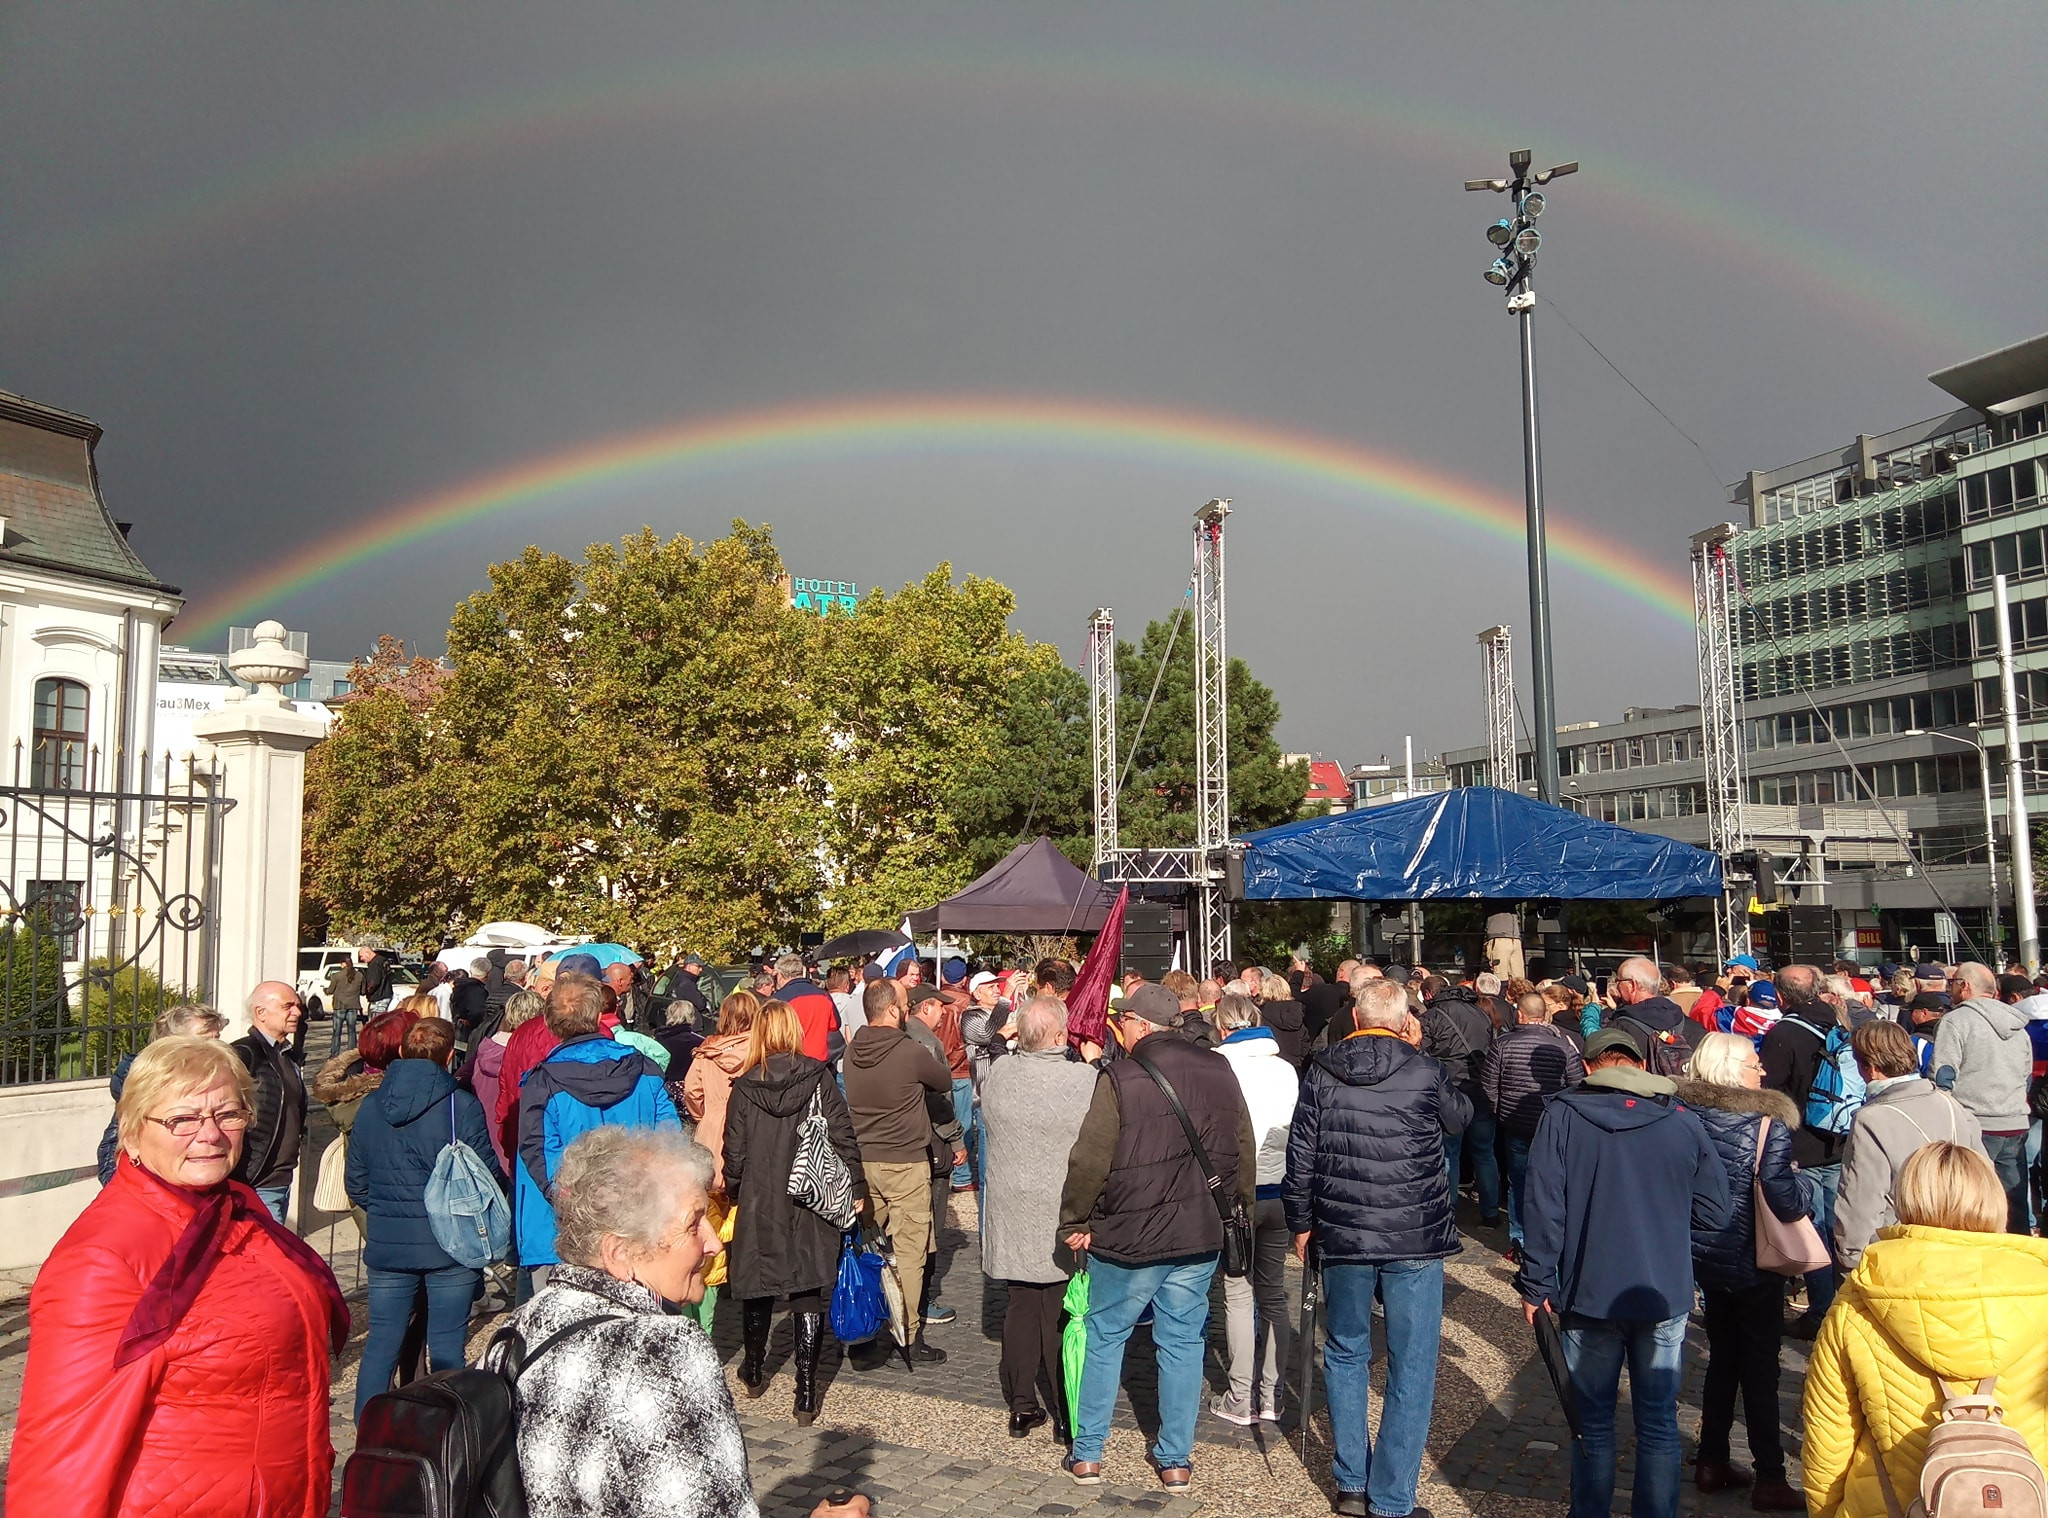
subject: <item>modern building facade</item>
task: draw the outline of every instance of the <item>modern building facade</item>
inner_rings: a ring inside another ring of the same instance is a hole
[[[1744,517],[1729,544],[1738,583],[1733,641],[1742,709],[1747,829],[1806,900],[1837,907],[1847,948],[1860,947],[1866,960],[1940,948],[1954,918],[1964,954],[1990,949],[1984,772],[1978,744],[1987,745],[2000,861],[2006,859],[2002,737],[2000,708],[1991,576],[2008,575],[2024,757],[2047,791],[2039,760],[2048,744],[2048,335],[1948,368],[1929,377],[1959,405],[1927,419],[1777,469],[1751,472],[1729,495]],[[1559,728],[1567,803],[1588,814],[1703,844],[1707,837],[1700,709],[1691,706],[1628,709],[1618,724]],[[1443,755],[1452,784],[1485,783],[1487,753],[1477,746]],[[2009,878],[1999,889],[2008,947],[2012,908]],[[1526,743],[1520,750],[1523,781],[1532,775]]]

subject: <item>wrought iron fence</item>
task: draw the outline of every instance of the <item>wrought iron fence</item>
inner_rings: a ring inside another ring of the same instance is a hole
[[[122,1057],[146,1045],[158,1015],[181,1002],[207,1002],[216,983],[218,931],[217,892],[222,816],[234,803],[223,795],[219,772],[201,760],[151,759],[138,776],[117,762],[110,767],[114,789],[98,789],[102,757],[94,750],[83,769],[86,788],[56,788],[27,782],[50,779],[47,766],[25,774],[30,757],[15,743],[13,782],[0,790],[0,1082],[7,1085],[107,1076]]]

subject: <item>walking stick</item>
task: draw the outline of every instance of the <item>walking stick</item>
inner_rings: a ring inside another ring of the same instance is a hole
[[[1298,1400],[1300,1411],[1300,1453],[1303,1464],[1307,1465],[1307,1447],[1312,1418],[1316,1352],[1316,1321],[1320,1306],[1321,1288],[1319,1253],[1312,1239],[1305,1257],[1298,1350],[1300,1357],[1300,1386]]]

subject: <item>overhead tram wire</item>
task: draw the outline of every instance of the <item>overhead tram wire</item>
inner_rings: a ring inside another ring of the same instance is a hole
[[[1888,829],[1935,898],[1938,907],[1954,921],[1963,944],[1973,953],[1982,952],[1928,871],[1925,860],[1882,803],[1810,689],[1801,689],[1798,693],[1846,765],[1858,789],[1884,819]],[[1717,486],[1725,490],[1726,486],[1702,445],[1681,427],[1574,324],[1547,296],[1540,297],[1651,410],[1693,447],[1707,469],[1715,475]],[[1738,603],[1752,614],[1753,621],[1775,656],[1787,657],[1785,649],[1758,610],[1746,584],[1737,576],[1734,583]]]

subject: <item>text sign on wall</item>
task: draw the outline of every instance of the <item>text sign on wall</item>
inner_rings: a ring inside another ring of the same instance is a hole
[[[793,608],[815,611],[822,614],[838,611],[852,612],[857,609],[859,598],[858,586],[854,583],[818,579],[792,578],[791,604]]]
[[[1856,945],[1858,949],[1869,949],[1882,950],[1884,946],[1882,928],[1858,927],[1856,931]]]

